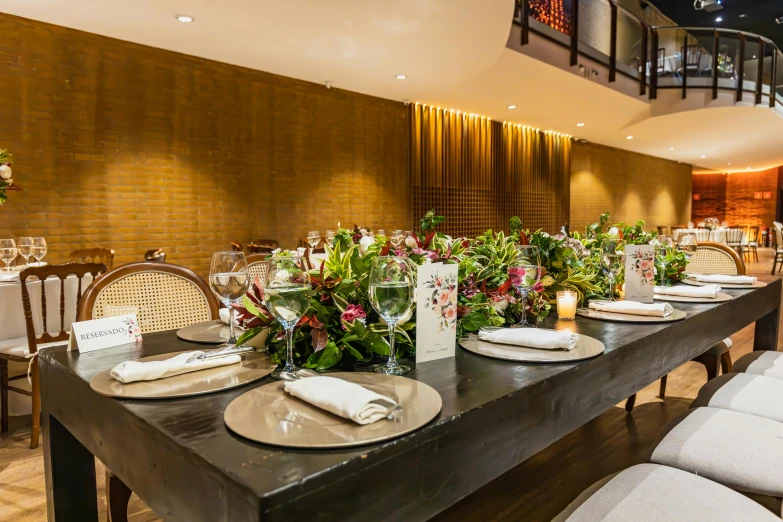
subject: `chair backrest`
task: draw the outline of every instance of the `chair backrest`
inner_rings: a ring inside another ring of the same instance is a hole
[[[686,270],[690,273],[705,274],[738,275],[744,275],[746,271],[744,263],[735,250],[721,243],[709,242],[697,244],[697,251],[691,258]]]
[[[753,226],[748,227],[748,241],[751,242],[758,242],[759,240],[760,233],[761,227],[757,225]]]
[[[688,66],[699,65],[701,56],[701,46],[697,45],[687,45],[687,53],[683,51],[683,53],[685,56],[686,65]],[[681,46],[681,52],[683,49]]]
[[[152,250],[148,250],[144,255],[144,260],[150,262],[159,262],[164,263],[166,256],[165,252],[161,249],[156,249]]]
[[[775,244],[775,248],[783,248],[783,231],[781,227],[775,226],[773,226],[774,240]]]
[[[237,242],[231,242],[230,245],[232,249],[232,251],[242,252],[244,249],[242,244]]]
[[[658,48],[658,55],[657,66],[658,70],[662,72],[664,71],[665,61],[666,49],[664,48]]]
[[[274,239],[267,239],[259,238],[252,241],[253,245],[268,247],[274,249],[279,247],[279,241]]]
[[[248,253],[254,254],[271,254],[276,247],[265,245],[251,244],[247,246]]]
[[[90,248],[73,250],[70,254],[70,261],[73,263],[84,263],[88,262],[105,264],[107,268],[111,269],[113,265],[113,261],[115,252],[112,249],[100,247]]]
[[[659,235],[669,235],[669,227],[667,226],[657,226],[657,231]]]
[[[743,232],[742,228],[727,228],[726,231],[726,239],[727,243],[734,243],[736,244],[742,242]]]
[[[711,231],[710,229],[706,228],[699,228],[694,230],[697,238],[698,243],[699,242],[703,242],[710,241]]]
[[[65,327],[66,293],[65,283],[69,275],[75,275],[77,289],[75,298],[74,309],[77,308],[82,296],[82,278],[88,273],[94,278],[107,271],[107,267],[102,264],[67,263],[60,265],[50,265],[31,267],[26,268],[20,273],[22,301],[29,352],[36,353],[38,344],[69,340],[69,333]],[[59,302],[51,304],[59,309],[60,325],[60,331],[55,334],[48,331],[47,320],[48,313],[46,297],[46,280],[50,277],[57,277],[60,282],[60,293]],[[40,283],[42,326],[43,331],[40,337],[37,336],[33,319],[29,285],[34,281],[28,281],[28,278],[33,278]]]
[[[112,315],[112,308],[135,308],[142,333],[149,333],[179,328],[202,322],[219,318],[219,306],[216,298],[205,281],[189,269],[168,263],[138,262],[121,266],[104,274],[93,283],[80,301],[77,314],[77,320],[95,319]]]
[[[269,268],[269,262],[266,260],[267,256],[262,254],[252,254],[247,256],[247,265],[250,278],[250,284],[252,285],[256,278],[258,277],[262,285],[265,284],[268,276]]]

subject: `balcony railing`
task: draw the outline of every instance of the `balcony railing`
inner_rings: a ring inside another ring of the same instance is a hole
[[[577,65],[579,54],[608,66],[609,82],[615,82],[618,73],[639,81],[639,93],[655,100],[659,89],[680,89],[685,99],[689,88],[710,89],[714,100],[722,89],[734,91],[739,102],[745,92],[753,93],[757,105],[767,96],[771,108],[777,103],[783,106],[783,55],[773,41],[759,35],[727,29],[650,25],[612,0],[518,0],[514,21],[522,26],[521,45],[527,44],[531,30],[570,49],[570,65]]]

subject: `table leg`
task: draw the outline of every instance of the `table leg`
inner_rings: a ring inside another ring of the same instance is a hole
[[[776,351],[777,347],[780,309],[776,308],[758,320],[755,325],[754,350],[767,350]]]
[[[97,522],[98,518],[96,476],[94,456],[53,416],[46,413],[44,431],[44,444],[47,492],[47,509],[49,522],[66,522],[70,521]]]

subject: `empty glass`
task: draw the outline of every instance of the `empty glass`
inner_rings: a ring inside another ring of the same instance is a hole
[[[685,233],[680,236],[678,245],[678,249],[682,251],[685,255],[688,261],[690,262],[692,256],[696,253],[697,249],[697,238],[696,234],[692,233]]]
[[[326,233],[326,239],[327,243],[331,246],[333,246],[334,239],[336,234],[334,230],[327,230]]]
[[[25,260],[25,267],[29,265],[29,258],[32,254],[31,250],[33,243],[33,238],[29,237],[20,237],[17,242],[17,246],[19,253]]]
[[[5,271],[10,271],[10,264],[16,257],[18,253],[17,247],[15,241],[12,239],[0,239],[0,259],[4,261],[6,265]]]
[[[307,241],[311,248],[316,248],[320,244],[321,240],[321,236],[319,231],[309,231],[307,237]]]
[[[210,286],[215,295],[229,308],[229,323],[230,331],[229,340],[219,348],[237,347],[237,339],[235,335],[235,311],[232,305],[241,301],[247,292],[249,285],[249,277],[246,259],[243,252],[230,251],[232,252],[218,252],[213,254],[209,279]]]
[[[387,322],[389,334],[389,357],[387,363],[376,368],[374,372],[392,375],[402,375],[410,371],[409,367],[398,363],[396,359],[395,336],[395,331],[397,323],[410,312],[413,303],[415,278],[414,267],[407,258],[395,256],[379,256],[374,259],[371,266],[369,280],[369,294],[371,306]]]
[[[399,248],[402,246],[406,236],[404,235],[402,230],[394,230],[390,236],[390,240],[392,244],[395,248]]]
[[[607,275],[610,283],[608,301],[615,301],[614,297],[615,293],[615,282],[617,277],[624,268],[625,256],[623,251],[618,248],[618,242],[615,240],[607,240],[602,243],[601,250],[602,255],[601,260],[602,268]]]
[[[660,281],[661,286],[666,286],[668,258],[674,251],[675,244],[673,238],[668,235],[661,235],[656,238],[655,248],[660,258],[660,263],[662,267]]]
[[[47,253],[47,245],[46,240],[42,237],[33,237],[32,240],[31,253],[34,258],[38,262],[30,266],[43,266],[41,261]]]
[[[295,365],[293,359],[293,338],[294,330],[299,320],[306,312],[310,305],[312,289],[304,260],[301,256],[274,256],[270,259],[269,273],[268,278],[264,286],[264,301],[267,308],[283,327],[286,332],[287,340],[286,362],[283,367],[277,369],[272,373],[272,377],[277,379],[295,377],[300,368]]]
[[[538,247],[534,246],[526,245],[524,246],[517,246],[517,257],[509,263],[508,273],[512,284],[521,295],[522,313],[520,321],[512,327],[525,327],[534,326],[529,324],[526,318],[527,303],[529,290],[539,282],[540,276],[540,256]]]

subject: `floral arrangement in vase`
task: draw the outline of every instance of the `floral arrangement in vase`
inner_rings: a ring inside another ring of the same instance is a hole
[[[0,205],[4,204],[7,200],[7,191],[23,191],[20,187],[14,184],[12,177],[11,161],[12,156],[7,149],[0,149]]]

